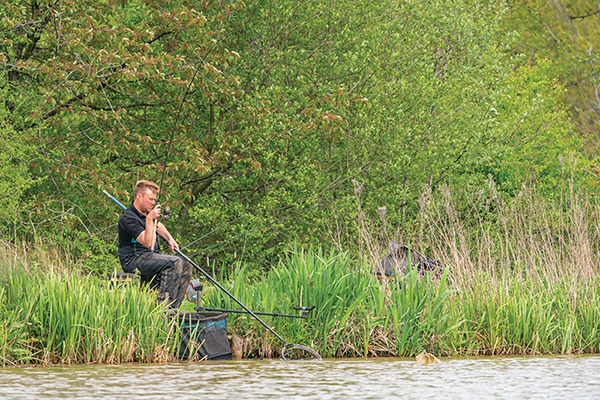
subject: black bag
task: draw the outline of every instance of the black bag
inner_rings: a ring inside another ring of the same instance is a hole
[[[380,266],[372,273],[381,278],[385,277],[392,278],[398,277],[402,278],[407,268],[410,260],[410,265],[414,268],[418,267],[420,259],[418,253],[406,246],[394,241],[390,241],[389,245],[388,252],[383,258],[380,263]]]
[[[440,262],[424,256],[406,246],[392,240],[389,243],[388,251],[381,261],[379,266],[373,271],[373,275],[381,279],[385,277],[390,278],[402,278],[407,270],[409,264],[422,276],[427,273],[431,274],[436,278],[441,278],[444,267]]]
[[[199,359],[218,360],[228,360],[232,359],[232,352],[227,335],[227,314],[203,312],[194,312],[186,314],[178,314],[178,319],[180,330],[180,345],[178,354],[179,358],[185,360],[191,357],[190,352],[194,351],[198,355]]]

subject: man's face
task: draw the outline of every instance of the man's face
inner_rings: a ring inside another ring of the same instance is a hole
[[[156,200],[156,194],[155,194],[149,189],[146,190],[146,191],[139,194],[138,196],[140,207],[140,211],[144,214],[148,214],[154,207]]]

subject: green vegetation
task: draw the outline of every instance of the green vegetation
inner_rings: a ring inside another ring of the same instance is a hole
[[[450,281],[447,274],[438,281],[422,279],[413,271],[408,273],[402,282],[379,282],[369,274],[352,267],[344,255],[324,255],[311,252],[304,254],[294,254],[256,285],[244,284],[243,270],[227,287],[252,309],[283,313],[291,311],[291,305],[299,305],[301,293],[305,304],[317,304],[317,308],[306,323],[276,317],[268,322],[289,341],[310,345],[327,357],[413,356],[424,350],[439,355],[483,355],[600,353],[600,334],[598,324],[600,313],[598,279],[581,281],[572,276],[556,282],[546,279],[519,279],[513,276],[499,280],[485,273],[469,284],[470,288],[460,289]],[[229,318],[230,328],[246,339],[247,356],[277,356],[282,345],[250,317],[232,314]],[[236,307],[218,291],[210,291],[206,300],[212,307]]]
[[[422,279],[413,271],[409,271],[402,281],[381,282],[348,261],[347,254],[293,253],[262,280],[254,284],[248,284],[242,267],[236,270],[235,278],[225,281],[226,288],[253,310],[286,313],[295,305],[317,304],[307,321],[262,316],[287,341],[311,346],[328,357],[413,356],[424,350],[440,355],[565,354],[600,352],[600,331],[597,326],[600,315],[600,287],[598,279],[582,281],[573,276],[558,281],[506,278],[499,280],[484,274],[467,289],[457,289],[446,274],[439,280]],[[136,284],[110,288],[108,282],[56,273],[30,273],[14,270],[4,278],[0,291],[2,324],[0,328],[0,357],[3,365],[73,363],[163,362],[175,360],[173,349],[177,348],[176,328],[154,304],[155,294],[142,292]],[[245,338],[245,357],[278,357],[282,344],[250,316],[230,314],[229,331]],[[210,288],[204,296],[204,306],[239,308],[217,288]]]
[[[177,343],[177,329],[155,304],[156,294],[140,291],[139,285],[123,284],[113,287],[110,281],[74,274],[69,271],[43,271],[38,268],[30,269],[20,263],[10,266],[3,262],[0,279],[0,365],[44,364],[147,362],[165,362],[173,359],[171,350]]]
[[[440,355],[574,354],[600,352],[600,282],[595,269],[598,262],[600,206],[594,196],[587,196],[568,180],[563,182],[564,196],[554,200],[543,199],[537,190],[526,188],[512,201],[503,203],[492,183],[486,192],[440,190],[440,194],[422,193],[419,230],[426,232],[431,248],[419,248],[451,267],[437,280],[409,270],[402,279],[380,282],[370,274],[382,254],[367,255],[378,246],[377,240],[369,237],[374,231],[362,231],[364,257],[356,258],[343,251],[293,248],[269,271],[261,276],[240,261],[217,277],[224,287],[254,311],[292,313],[292,306],[317,306],[307,320],[262,317],[287,341],[311,346],[327,357],[414,356],[424,350]],[[151,362],[170,361],[177,344],[176,330],[163,315],[161,308],[154,306],[155,293],[142,292],[136,284],[111,289],[107,281],[70,272],[76,262],[58,253],[40,258],[40,250],[30,253],[14,249],[5,253],[0,291],[0,315],[3,321],[0,331],[0,354],[3,364],[142,361]],[[243,337],[246,357],[278,357],[282,344],[249,315],[231,314],[228,319],[229,331]],[[207,285],[202,304],[207,307],[237,309],[238,305],[217,288]],[[364,219],[362,226],[375,227],[375,222]],[[58,267],[40,269],[40,264]],[[456,209],[466,203],[471,207]]]
[[[574,187],[571,180],[561,183],[564,195],[556,200],[545,199],[537,190],[524,188],[518,197],[508,202],[502,201],[492,183],[485,192],[453,191],[446,187],[438,195],[427,192],[421,196],[420,230],[427,233],[426,243],[433,243],[431,248],[420,248],[421,252],[432,254],[451,269],[439,280],[421,279],[412,271],[401,282],[381,283],[370,275],[378,259],[368,256],[360,261],[352,261],[346,253],[332,253],[295,251],[255,284],[249,284],[242,267],[238,268],[225,286],[252,309],[289,313],[292,306],[317,304],[317,308],[307,323],[275,319],[270,323],[293,341],[309,343],[326,356],[411,356],[424,349],[442,355],[572,354],[600,352],[600,306],[597,301],[600,294],[600,282],[597,275],[600,209],[597,199]],[[230,316],[230,323],[239,334],[247,338],[250,355],[273,355],[277,342],[247,317]],[[230,308],[235,305],[221,293],[212,290],[205,298],[212,305]],[[360,235],[369,239],[363,246],[366,255],[379,246],[368,230]],[[377,226],[371,221],[365,221],[364,226]]]
[[[550,60],[550,74],[561,82],[565,89],[560,98],[560,102],[566,106],[574,128],[588,142],[588,155],[596,160],[598,151],[599,137],[594,133],[598,128],[597,118],[599,109],[598,82],[598,43],[597,45],[599,6],[592,0],[549,2],[541,0],[527,0],[510,6],[505,23],[507,28],[519,32],[519,39],[514,42],[511,50],[512,54],[523,54],[527,63],[536,63],[540,60]]]
[[[599,351],[595,326],[600,242],[597,156],[599,99],[596,64],[598,4],[588,1],[553,3],[537,0],[520,2],[384,0],[376,3],[347,0],[332,2],[211,0],[35,1],[10,0],[1,7],[0,36],[0,240],[9,256],[2,262],[0,352],[3,364],[38,363],[156,361],[168,358],[175,339],[149,294],[130,286],[110,291],[102,279],[119,266],[116,254],[116,221],[122,211],[101,193],[104,188],[126,205],[138,178],[159,181],[170,149],[161,199],[174,212],[166,225],[190,255],[272,221],[278,221],[199,255],[208,258],[216,276],[253,309],[288,312],[291,305],[318,305],[309,322],[274,320],[274,326],[295,342],[310,342],[326,355],[410,355],[425,347],[441,354],[488,354]],[[398,288],[386,287],[369,276],[392,238],[446,264],[452,272],[435,283],[409,274]],[[235,317],[232,328],[250,342],[248,354],[270,356],[277,345],[248,317]],[[208,290],[205,299],[212,306],[233,306],[221,293]]]
[[[301,209],[305,212],[211,251],[210,257],[228,267],[237,253],[253,271],[264,271],[276,265],[285,248],[294,241],[303,246],[334,243],[354,256],[359,255],[355,188],[361,187],[362,210],[372,217],[379,208],[386,207],[388,222],[406,231],[417,223],[418,197],[428,186],[434,192],[444,185],[485,189],[490,175],[504,198],[515,197],[523,184],[535,183],[545,195],[554,196],[562,167],[559,159],[572,156],[587,166],[595,155],[584,151],[588,142],[568,117],[563,85],[557,70],[558,57],[526,51],[531,46],[530,31],[541,37],[545,31],[521,13],[523,5],[481,1],[386,1],[370,4],[353,0],[331,2],[267,1],[148,1],[100,2],[79,0],[68,3],[11,1],[3,8],[0,26],[0,116],[2,133],[0,143],[11,142],[11,150],[0,158],[0,197],[10,188],[10,207],[0,213],[0,234],[14,242],[53,242],[70,249],[78,257],[90,260],[84,266],[89,272],[106,273],[118,266],[114,254],[115,223],[121,211],[102,195],[103,188],[127,204],[134,184],[140,178],[159,180],[170,147],[162,200],[174,210],[169,229],[187,244],[227,221],[235,222],[194,244],[194,252]],[[579,169],[575,178],[592,191],[597,190]]]

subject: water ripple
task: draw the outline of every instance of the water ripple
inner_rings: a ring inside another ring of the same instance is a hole
[[[600,368],[600,356],[570,356],[566,357],[525,357],[458,359],[442,359],[442,364],[422,366],[416,365],[413,360],[389,359],[359,360],[326,360],[321,362],[264,360],[153,365],[86,366],[38,368],[0,368],[0,396],[4,399],[159,399],[166,398],[175,399],[206,398],[239,400],[244,398],[261,399],[439,399],[521,399],[596,398],[600,388],[600,378],[596,375]]]

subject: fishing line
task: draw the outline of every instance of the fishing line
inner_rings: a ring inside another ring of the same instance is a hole
[[[199,70],[200,69],[196,67],[193,75],[187,87],[174,120],[174,124],[169,141],[167,152],[163,166],[163,169],[159,186],[158,196],[157,194],[156,204],[160,204],[159,199],[160,201],[161,190],[166,170],[167,163],[171,148],[173,138],[175,131],[177,127],[177,123],[182,111],[185,100],[190,90],[196,76]],[[215,41],[213,47],[205,54],[209,54],[217,47],[217,43],[221,41],[222,37]],[[221,26],[221,30],[223,30],[225,23],[229,21],[229,13],[226,20]],[[204,62],[201,56],[197,57],[203,62]]]
[[[310,209],[310,208],[298,211],[273,221],[252,229],[236,236],[214,245],[192,254],[189,256],[192,257],[201,254],[209,250],[222,245],[230,241],[250,233],[263,227],[271,225],[277,222],[282,220],[304,212]]]
[[[174,134],[177,128],[177,123],[187,96],[195,78],[199,70],[200,69],[196,68],[195,69],[194,73],[187,87],[179,107],[178,111],[174,120],[174,124],[169,141],[168,147],[163,166],[163,169],[159,186],[159,190],[157,195],[156,204],[160,205],[159,199],[160,201],[161,190],[166,170],[167,163],[170,152]]]
[[[234,222],[242,218],[247,216],[248,215],[243,215],[239,217],[222,225],[210,232],[197,239],[190,243],[184,247],[180,249],[183,250],[188,247],[192,245],[202,239],[219,230],[224,227],[225,227]]]

